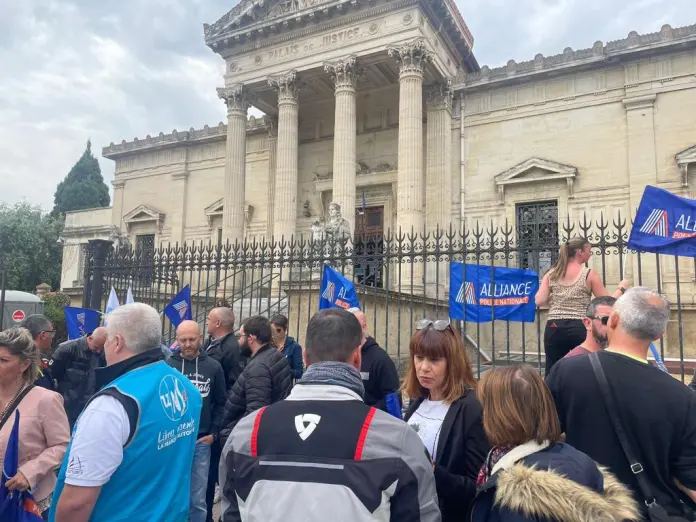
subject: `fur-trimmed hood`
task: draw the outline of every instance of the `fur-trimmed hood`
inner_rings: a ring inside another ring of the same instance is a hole
[[[495,505],[531,517],[545,518],[566,522],[621,522],[627,520],[641,520],[636,504],[627,488],[609,471],[600,467],[604,482],[604,492],[599,493],[564,477],[555,471],[530,468],[522,464],[518,464],[510,469],[502,472],[498,478],[495,496]]]
[[[606,469],[596,465],[590,458],[566,444],[553,445],[501,469],[479,490],[472,517],[472,521],[549,520],[560,522],[617,522],[642,520],[639,510],[628,488]]]

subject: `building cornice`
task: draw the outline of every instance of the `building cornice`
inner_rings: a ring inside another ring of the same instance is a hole
[[[579,68],[597,68],[610,62],[623,61],[638,57],[642,54],[666,52],[681,48],[690,48],[696,46],[696,24],[675,29],[665,24],[659,32],[641,35],[633,30],[625,39],[604,43],[598,40],[591,48],[574,51],[571,47],[566,48],[562,54],[546,57],[538,53],[534,60],[517,63],[513,60],[508,61],[506,66],[492,69],[484,65],[480,71],[472,73],[461,72],[454,80],[454,89],[458,91],[485,88],[492,85],[504,85],[510,83],[517,83],[525,79],[533,80],[548,75]]]
[[[435,18],[435,27],[439,27],[452,41],[462,60],[470,70],[478,70],[478,64],[472,54],[474,39],[462,16],[453,0],[389,0],[385,3],[375,5],[375,0],[368,2],[364,0],[284,0],[273,3],[262,0],[243,0],[213,25],[204,24],[204,36],[206,44],[215,52],[226,58],[265,48],[360,21],[411,6],[421,5],[429,18]],[[283,5],[292,6],[284,13]]]
[[[129,142],[124,140],[119,144],[112,143],[102,149],[102,156],[108,159],[116,159],[122,156],[137,152],[156,150],[181,146],[192,146],[214,141],[226,140],[227,126],[221,122],[216,126],[210,128],[207,124],[201,129],[192,128],[187,131],[174,130],[168,134],[161,133],[154,138],[149,135],[142,139],[135,138]],[[247,136],[267,133],[268,117],[264,116],[257,118],[252,116],[247,119]]]

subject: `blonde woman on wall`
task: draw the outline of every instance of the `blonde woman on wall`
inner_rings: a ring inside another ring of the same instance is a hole
[[[582,343],[586,336],[586,329],[583,323],[587,308],[593,296],[600,297],[610,295],[618,299],[630,286],[630,281],[622,280],[614,294],[609,294],[597,272],[588,268],[586,264],[592,255],[590,242],[584,238],[576,237],[570,239],[561,246],[557,262],[542,279],[540,287],[535,299],[537,307],[548,305],[549,309],[544,338],[546,361],[546,376],[550,373],[551,369],[556,362],[564,357],[568,352]],[[595,317],[589,319],[602,321],[606,326],[607,317]]]

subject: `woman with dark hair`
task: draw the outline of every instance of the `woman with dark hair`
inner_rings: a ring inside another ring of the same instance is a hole
[[[497,368],[485,373],[479,384],[477,394],[483,406],[483,423],[486,435],[494,446],[484,462],[477,479],[478,490],[471,515],[471,522],[603,521],[612,522],[640,520],[639,512],[629,490],[607,471],[598,467],[590,457],[561,441],[560,423],[551,394],[539,373],[532,366],[521,365]]]
[[[546,375],[549,375],[552,366],[585,340],[587,332],[583,320],[593,295],[599,297],[610,295],[598,274],[586,266],[592,254],[590,242],[584,238],[576,237],[570,239],[561,246],[557,262],[543,277],[535,299],[537,307],[549,305],[549,309],[544,336],[546,363]],[[622,280],[612,297],[618,298],[630,287],[630,281]]]
[[[10,491],[31,491],[40,512],[47,517],[56,480],[55,470],[59,467],[66,452],[70,436],[68,421],[63,405],[63,397],[58,393],[33,385],[39,372],[40,352],[28,330],[22,328],[11,328],[0,333],[0,470],[4,462],[8,441],[16,419],[16,412],[19,411],[19,466],[16,475],[12,477],[1,476]]]
[[[303,370],[302,347],[291,337],[287,335],[289,322],[286,316],[279,314],[271,317],[272,339],[272,343],[274,347],[286,356],[294,379],[299,380],[302,376]]]
[[[404,419],[420,436],[432,460],[439,502],[443,522],[451,522],[463,520],[475,495],[477,475],[489,447],[482,425],[482,409],[475,392],[476,382],[464,347],[458,335],[447,321],[433,321],[425,318],[416,324],[417,331],[411,340],[409,365],[402,390],[412,399]]]

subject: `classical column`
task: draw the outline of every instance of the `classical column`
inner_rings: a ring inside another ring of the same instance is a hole
[[[272,239],[274,231],[274,213],[277,154],[278,132],[277,121],[271,118],[267,117],[267,122],[266,127],[268,131],[268,176],[267,180],[268,186],[267,203],[268,201],[267,212],[267,218],[266,235],[268,240]]]
[[[298,187],[298,115],[299,109],[298,98],[299,90],[295,71],[291,71],[285,74],[269,78],[269,85],[275,88],[278,94],[278,133],[276,165],[274,223],[274,236],[278,241],[282,238],[289,240],[296,232],[297,201]]]
[[[424,230],[423,202],[424,188],[423,155],[423,87],[424,67],[430,56],[422,39],[401,46],[389,48],[387,52],[398,60],[400,73],[399,78],[400,89],[399,104],[398,161],[397,200],[397,230],[405,234],[420,233]],[[416,259],[416,263],[402,270],[401,285],[402,291],[421,291],[423,279],[423,259]]]
[[[245,218],[244,214],[245,198],[246,137],[247,113],[249,105],[248,93],[241,84],[218,89],[218,96],[225,101],[228,109],[228,117],[224,193],[223,220],[223,239],[229,239],[232,243],[244,240]]]
[[[335,86],[335,121],[333,163],[333,201],[339,203],[343,212],[343,216],[350,224],[351,237],[353,236],[355,223],[356,181],[356,92],[357,72],[355,55],[342,60],[325,64],[325,71],[330,73]]]
[[[449,84],[437,84],[428,89],[426,100],[427,115],[426,152],[426,229],[430,236],[430,241],[434,246],[439,228],[440,235],[440,248],[445,249],[447,240],[446,234],[449,230],[452,219],[452,189],[453,185],[452,166],[452,94]],[[444,298],[448,275],[447,263],[426,263],[426,282],[429,297]]]

